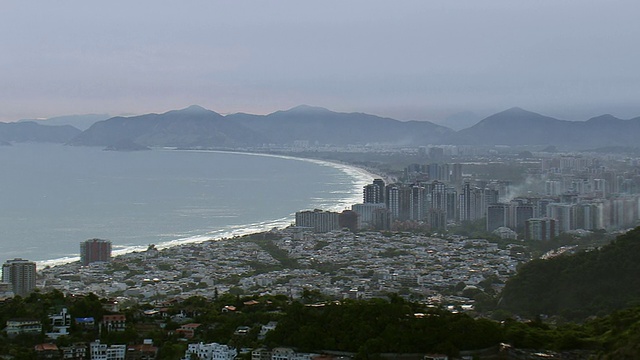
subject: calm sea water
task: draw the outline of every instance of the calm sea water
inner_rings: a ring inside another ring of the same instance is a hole
[[[142,249],[153,243],[161,247],[245,234],[292,224],[295,211],[316,208],[340,211],[361,200],[362,186],[371,181],[370,175],[358,169],[324,162],[272,156],[220,152],[159,150],[136,152],[111,152],[95,148],[42,144],[20,144],[0,147],[0,261],[20,257],[39,262],[40,266],[75,260],[78,255],[80,242],[90,238],[111,239],[115,254]]]

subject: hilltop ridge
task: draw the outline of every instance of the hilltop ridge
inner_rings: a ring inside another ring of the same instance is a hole
[[[402,121],[359,112],[346,113],[333,111],[322,107],[302,105],[264,115],[241,113],[223,115],[198,105],[192,105],[183,109],[173,110],[158,114],[153,113],[127,117],[120,116],[102,119],[103,115],[81,116],[86,125],[87,119],[99,119],[84,131],[67,129],[65,135],[54,135],[55,142],[67,142],[71,145],[90,146],[111,146],[124,141],[144,147],[225,148],[251,148],[269,146],[290,146],[298,141],[303,141],[310,145],[332,145],[337,146],[379,144],[393,147],[439,145],[494,146],[498,145],[556,147],[579,150],[618,146],[635,147],[640,133],[640,117],[624,120],[608,114],[597,116],[584,121],[567,121],[543,115],[517,107],[511,108],[486,117],[472,126],[458,131],[427,121]],[[0,139],[6,142],[25,141],[51,141],[51,138],[41,137],[44,132],[63,131],[54,127],[43,128],[40,121],[37,127],[26,122],[0,124]],[[8,135],[9,127],[22,127],[21,135]],[[57,123],[79,119],[73,116],[55,118]]]

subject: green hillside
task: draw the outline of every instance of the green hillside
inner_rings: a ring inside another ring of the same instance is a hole
[[[579,320],[594,315],[604,315],[616,310],[640,304],[640,227],[621,236],[610,244],[596,250],[544,260],[534,260],[522,266],[517,275],[508,281],[502,294],[499,306],[516,314],[535,316],[540,314],[553,315],[560,315],[568,319]]]

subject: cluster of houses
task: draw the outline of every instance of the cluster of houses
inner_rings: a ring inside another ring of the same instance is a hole
[[[90,331],[96,330],[103,331],[124,331],[126,323],[126,316],[122,314],[116,314],[112,315],[104,315],[101,321],[97,325],[93,317],[82,317],[74,319],[75,324],[85,330]],[[41,334],[44,326],[40,320],[27,318],[16,318],[7,320],[5,331],[9,337],[14,337],[21,334]],[[62,308],[58,313],[48,315],[52,331],[45,334],[49,339],[55,340],[62,336],[69,335],[69,329],[71,326],[71,317],[66,308]]]
[[[84,343],[75,343],[68,346],[58,346],[52,343],[45,343],[36,345],[35,349],[38,359],[50,359],[99,360],[153,360],[157,358],[158,349],[149,338],[141,344],[131,345],[118,344],[110,345],[104,344],[97,340],[88,344]]]
[[[300,266],[279,268],[279,262],[256,243],[233,239],[180,246],[167,249],[133,253],[118,257],[108,264],[98,264],[80,268],[74,263],[42,270],[47,287],[74,294],[92,292],[105,297],[121,296],[126,298],[152,300],[194,296],[213,297],[216,292],[224,293],[235,287],[246,293],[265,295],[285,295],[298,299],[306,288],[316,290],[326,295],[338,298],[352,297],[369,298],[392,292],[405,291],[423,297],[437,295],[439,290],[463,282],[467,285],[475,285],[489,277],[496,277],[503,281],[514,272],[518,263],[524,260],[508,249],[499,249],[496,245],[481,239],[467,239],[456,236],[444,238],[405,233],[362,232],[357,234],[340,231],[324,233],[299,232],[291,229],[284,229],[272,233],[273,243],[291,259],[295,259]]]
[[[151,340],[144,340],[143,344],[123,345],[109,345],[101,343],[99,339],[89,343],[74,343],[67,346],[58,346],[52,342],[35,345],[35,351],[39,359],[66,359],[119,360],[131,359],[136,360],[151,360],[156,358],[158,350]],[[99,323],[92,317],[84,317],[72,318],[66,308],[62,308],[57,312],[48,315],[50,331],[45,333],[46,337],[52,341],[64,336],[68,336],[73,321],[77,327],[87,332],[117,332],[124,331],[126,327],[126,315],[119,314],[104,315]],[[24,334],[38,335],[43,333],[44,324],[39,319],[21,318],[8,319],[4,330],[9,338],[14,338],[19,335]]]

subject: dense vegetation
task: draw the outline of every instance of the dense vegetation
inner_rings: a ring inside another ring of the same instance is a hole
[[[640,351],[640,307],[615,312],[608,316],[588,321],[583,324],[567,323],[555,327],[540,321],[522,322],[509,319],[501,323],[486,319],[475,319],[465,314],[454,313],[408,301],[392,294],[389,299],[355,300],[317,304],[318,295],[308,291],[300,301],[290,301],[286,296],[241,298],[227,294],[213,300],[200,297],[192,297],[169,305],[169,317],[143,315],[144,311],[154,307],[149,304],[131,304],[121,311],[127,316],[127,330],[120,333],[113,333],[83,330],[73,325],[70,335],[54,341],[60,347],[77,341],[88,342],[99,339],[108,344],[134,344],[150,337],[160,349],[158,359],[176,359],[184,355],[186,344],[174,331],[182,323],[196,322],[202,324],[190,342],[216,342],[242,348],[290,346],[302,351],[340,350],[356,353],[356,358],[368,358],[373,354],[385,352],[419,353],[436,352],[454,355],[462,351],[488,348],[497,351],[499,343],[508,343],[518,348],[564,351],[582,349],[603,359],[633,359]],[[66,306],[74,317],[92,315],[99,321],[108,311],[104,309],[108,302],[93,295],[82,297],[68,297],[57,291],[44,294],[36,292],[24,298],[19,297],[0,303],[0,321],[5,322],[10,318],[25,317],[41,319],[47,332],[46,316],[60,306]],[[35,359],[34,344],[49,342],[43,334],[7,338],[3,333],[0,337],[0,353],[13,356],[17,359]],[[278,321],[278,326],[263,339],[258,336],[261,325],[270,321]],[[234,330],[245,325],[250,331],[239,336]],[[236,311],[222,312],[224,305],[236,306]]]
[[[530,316],[541,314],[552,315],[559,315],[567,319],[579,320],[594,315],[606,315],[618,309],[640,304],[640,227],[619,237],[610,244],[598,249],[565,256],[560,256],[546,260],[534,260],[523,265],[515,276],[508,281],[502,294],[501,307],[514,313]]]
[[[404,301],[397,297],[392,297],[391,301],[376,299],[365,301],[347,301],[339,303],[331,303],[321,307],[305,306],[300,303],[292,303],[276,329],[268,338],[269,343],[296,347],[308,351],[327,349],[354,352],[362,354],[385,353],[416,353],[425,352],[456,353],[460,350],[487,348],[498,344],[503,338],[503,332],[499,323],[484,319],[476,320],[464,314],[455,314],[439,309],[424,309],[417,304]]]

